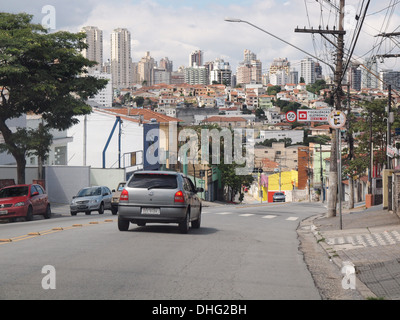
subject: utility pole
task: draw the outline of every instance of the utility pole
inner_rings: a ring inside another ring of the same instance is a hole
[[[392,98],[391,91],[391,85],[388,85],[388,102],[387,121],[387,148],[391,146],[391,125],[392,119],[391,102]],[[391,159],[388,155],[387,158],[387,169],[391,169]]]
[[[310,33],[317,33],[325,37],[325,34],[337,35],[337,41],[336,45],[337,50],[336,57],[336,63],[334,75],[334,102],[336,110],[341,110],[341,99],[342,93],[341,82],[343,71],[344,41],[345,30],[344,29],[344,14],[345,0],[340,0],[339,15],[339,26],[338,30],[325,30],[320,28],[316,29],[295,29],[295,32]],[[337,196],[339,179],[338,174],[338,137],[336,136],[337,132],[340,136],[340,130],[332,130],[331,151],[328,194],[327,198],[328,210],[328,217],[336,216],[336,210],[338,197]]]

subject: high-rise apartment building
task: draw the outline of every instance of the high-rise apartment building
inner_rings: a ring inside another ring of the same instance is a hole
[[[138,82],[144,85],[149,86],[153,85],[154,83],[154,69],[156,66],[155,59],[150,56],[150,52],[147,51],[145,56],[141,58],[141,59],[138,63],[138,71],[137,69],[138,77]]]
[[[196,50],[191,53],[189,57],[189,67],[199,66],[203,66],[203,52],[200,50]]]
[[[275,58],[270,67],[269,71],[270,75],[278,72],[283,70],[289,77],[290,71],[290,63],[287,58]]]
[[[214,82],[220,84],[224,84],[228,86],[232,85],[231,84],[232,72],[229,62],[226,62],[222,59],[216,59],[212,64],[212,69],[210,72],[210,81],[211,85]]]
[[[301,67],[300,74],[300,78],[303,78],[305,83],[308,84],[313,84],[315,81],[315,62],[310,58],[306,58],[301,60]]]
[[[113,86],[115,88],[121,88],[128,87],[131,83],[132,76],[131,69],[131,35],[129,31],[125,28],[119,28],[114,30],[111,34],[111,67]]]
[[[189,67],[185,68],[185,83],[193,85],[198,84],[208,85],[207,69],[203,66],[192,66],[194,67]]]
[[[361,68],[362,72],[361,79],[362,77],[361,86],[363,88],[372,88],[376,89],[379,88],[379,79],[378,81],[379,75],[377,62],[375,57],[368,59],[364,64],[366,68]]]
[[[361,81],[362,75],[361,71],[357,66],[351,65],[350,66],[347,71],[347,83],[350,84],[350,88],[355,89],[353,90],[360,91],[361,89]]]
[[[172,72],[173,70],[173,62],[168,59],[170,58],[166,57],[161,59],[159,64],[159,68],[164,69],[169,72]]]
[[[380,85],[380,89],[383,90],[388,90],[388,85],[391,85],[392,90],[400,90],[400,71],[386,70],[382,70],[380,73],[380,78],[381,80]]]
[[[260,60],[257,60],[256,55],[249,50],[247,48],[244,52],[244,61],[240,63],[237,69],[237,84],[262,83],[262,64]]]
[[[88,72],[96,71],[100,72],[102,68],[103,60],[103,32],[98,27],[92,26],[83,27],[81,31],[86,33],[86,37],[85,42],[88,46],[87,48],[82,50],[82,55],[86,58],[92,61],[96,61],[98,65],[92,66],[94,67],[89,68]]]

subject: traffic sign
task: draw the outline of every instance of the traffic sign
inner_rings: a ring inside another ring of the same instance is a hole
[[[297,118],[296,112],[292,111],[288,111],[286,114],[286,120],[289,122],[295,122]]]
[[[299,122],[303,121],[308,122],[326,122],[328,121],[328,117],[331,111],[330,109],[300,109],[298,110],[297,111],[297,117]]]
[[[346,117],[344,113],[341,111],[335,110],[331,112],[328,118],[328,121],[331,128],[337,129],[341,128],[345,125],[346,121]]]

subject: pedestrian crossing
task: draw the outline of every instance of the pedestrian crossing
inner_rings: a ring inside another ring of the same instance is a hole
[[[215,212],[211,213],[202,211],[204,212],[202,213],[211,214],[212,214],[224,216],[233,215],[237,215],[240,217],[246,218],[253,217],[257,217],[263,219],[268,219],[270,220],[278,218],[283,218],[288,221],[296,221],[300,218],[296,216],[285,217],[287,216],[274,215],[270,214],[268,215],[264,215],[249,213],[245,213],[239,214],[232,212]]]
[[[397,231],[385,231],[381,233],[362,234],[350,236],[330,238],[326,239],[326,243],[330,245],[337,245],[350,244],[354,246],[374,247],[381,245],[387,245],[400,244],[400,233]]]

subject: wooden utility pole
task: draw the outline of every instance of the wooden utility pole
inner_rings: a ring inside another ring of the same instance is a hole
[[[344,29],[344,14],[345,0],[340,0],[339,15],[339,28],[336,30],[324,30],[320,28],[316,29],[295,29],[295,32],[310,33],[318,33],[325,37],[325,34],[337,35],[337,42],[335,45],[337,49],[336,54],[336,61],[334,77],[334,102],[336,110],[342,110],[341,104],[342,88],[341,83],[343,72],[344,41],[345,30]],[[336,216],[338,184],[339,179],[338,174],[338,145],[337,141],[336,130],[332,130],[331,149],[329,180],[329,186],[327,198],[328,210],[328,217]]]

